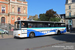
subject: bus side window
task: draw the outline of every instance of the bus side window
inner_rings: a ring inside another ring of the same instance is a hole
[[[29,25],[28,28],[31,28],[31,25]]]

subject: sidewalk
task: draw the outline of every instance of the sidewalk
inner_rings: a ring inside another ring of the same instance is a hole
[[[9,38],[13,38],[13,35],[11,35],[3,34],[3,38],[2,37],[2,35],[0,35],[0,39],[5,39]]]
[[[67,32],[65,33],[69,33],[71,32]]]

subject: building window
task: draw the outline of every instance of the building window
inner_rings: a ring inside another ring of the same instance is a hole
[[[72,23],[72,19],[69,19],[69,23]]]
[[[2,13],[5,13],[5,7],[2,7]]]
[[[12,7],[12,14],[14,11],[14,7]]]
[[[62,19],[64,19],[64,16],[62,16]]]
[[[17,20],[20,20],[20,17],[18,17]]]
[[[68,3],[72,3],[72,0],[68,0]]]
[[[14,17],[12,17],[12,20],[14,20]]]
[[[71,25],[72,25],[72,19],[69,19],[68,24]]]
[[[24,15],[26,11],[25,7],[24,6]]]
[[[71,9],[71,6],[69,6],[69,9]]]
[[[20,7],[18,7],[18,14],[20,14]]]
[[[25,18],[24,19],[25,21]]]
[[[69,17],[71,17],[71,13],[69,13]]]
[[[5,23],[5,17],[2,17],[1,19],[1,23]]]
[[[8,1],[10,0],[6,0],[4,1]]]
[[[63,19],[62,22],[63,24]]]

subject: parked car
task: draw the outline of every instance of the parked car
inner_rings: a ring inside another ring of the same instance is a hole
[[[10,33],[6,30],[4,30],[4,33],[6,34]]]
[[[8,31],[6,30],[0,29],[0,33],[7,34],[8,34]]]

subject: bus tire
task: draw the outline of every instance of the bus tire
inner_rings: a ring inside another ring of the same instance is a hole
[[[59,30],[58,29],[57,35],[60,35],[61,34]]]
[[[35,33],[33,32],[32,31],[29,35],[30,39],[31,38],[35,37]]]

